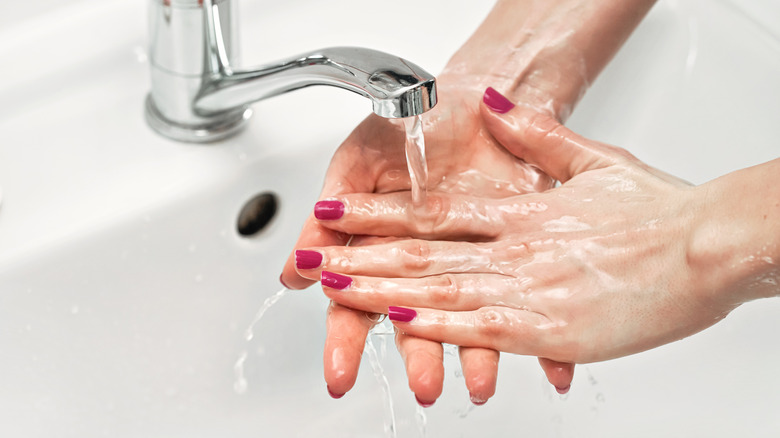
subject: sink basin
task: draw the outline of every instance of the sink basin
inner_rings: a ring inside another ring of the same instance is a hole
[[[325,390],[321,366],[326,300],[317,287],[288,293],[257,325],[251,342],[244,335],[262,302],[277,292],[280,269],[317,197],[330,156],[344,137],[371,110],[368,100],[336,89],[311,88],[257,103],[248,128],[235,138],[211,145],[180,144],[157,136],[144,124],[142,108],[149,87],[145,48],[145,6],[130,0],[84,1],[7,5],[0,37],[0,56],[26,68],[3,70],[0,86],[0,324],[0,437],[232,437],[279,436],[382,437],[389,420],[381,387],[366,363],[352,393],[333,401]],[[545,381],[534,358],[503,355],[497,395],[485,407],[471,408],[454,356],[448,355],[444,396],[420,417],[392,341],[375,338],[391,391],[397,436],[724,436],[767,436],[780,430],[780,377],[764,364],[780,361],[775,336],[780,330],[780,299],[745,304],[720,324],[698,335],[637,356],[578,367],[570,395],[560,397]],[[780,16],[775,2],[671,1],[660,2],[584,99],[568,125],[587,136],[626,147],[646,162],[696,183],[778,157],[780,130],[780,27],[763,17]],[[363,1],[294,2],[240,2],[244,62],[256,64],[320,46],[357,45],[398,53],[435,72],[484,17],[491,5],[463,0],[400,1],[381,13],[404,28],[386,31]],[[237,233],[238,214],[247,201],[264,192],[276,195],[279,210],[267,227],[251,237]],[[424,45],[415,29],[427,28]]]

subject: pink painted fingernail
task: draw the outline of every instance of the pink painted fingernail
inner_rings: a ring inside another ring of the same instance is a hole
[[[415,398],[417,402],[421,407],[426,408],[430,407],[435,404],[435,400],[433,401],[427,402],[422,400],[418,397],[415,394]]]
[[[321,285],[329,287],[335,289],[342,290],[348,287],[352,283],[352,279],[350,277],[326,271],[322,271],[321,276]]]
[[[571,385],[568,385],[564,387],[556,387],[556,391],[560,394],[565,394],[569,392]]]
[[[295,257],[296,267],[299,269],[313,269],[319,267],[322,262],[323,256],[319,252],[306,250],[295,250]]]
[[[279,281],[286,289],[292,289],[284,282],[283,278],[283,274],[280,274]]]
[[[487,401],[488,400],[478,398],[472,394],[470,394],[470,400],[473,404],[477,406],[481,406],[484,405]]]
[[[332,391],[328,385],[327,390],[329,395],[334,399],[338,399],[342,398],[345,394],[337,394]]]
[[[316,203],[314,209],[314,214],[317,219],[322,220],[335,220],[340,218],[343,216],[345,207],[342,202],[334,200],[324,200]]]
[[[407,308],[394,306],[388,306],[388,316],[391,321],[404,322],[410,322],[416,317],[417,313],[415,310]]]
[[[508,112],[516,106],[508,99],[492,87],[488,87],[485,92],[483,96],[483,102],[493,111],[500,114],[503,114]]]

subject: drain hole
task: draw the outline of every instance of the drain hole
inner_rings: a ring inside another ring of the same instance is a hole
[[[237,229],[240,235],[245,236],[251,236],[256,234],[265,228],[272,220],[277,212],[278,206],[277,197],[271,193],[261,193],[247,201],[239,213],[237,224]]]

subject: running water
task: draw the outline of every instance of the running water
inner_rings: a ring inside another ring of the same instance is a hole
[[[394,438],[397,437],[395,415],[392,396],[390,390],[390,385],[379,359],[376,348],[373,343],[373,335],[369,335],[366,339],[365,348],[369,361],[375,377],[381,388],[384,396],[383,399],[385,410],[385,419],[384,426],[385,436]]]
[[[425,145],[424,136],[422,128],[422,118],[420,114],[416,116],[404,119],[404,123],[406,128],[406,141],[405,150],[408,169],[411,181],[412,200],[415,207],[420,207],[426,204],[428,172],[425,155]]]
[[[384,428],[386,437],[395,437],[397,433],[393,399],[390,390],[389,382],[380,361],[380,355],[383,359],[386,354],[386,350],[387,340],[389,336],[395,336],[395,331],[394,326],[385,320],[381,320],[371,330],[366,340],[366,344],[365,351],[376,380],[382,389],[384,398],[385,418]],[[414,418],[421,438],[427,438],[427,418],[426,414],[421,406],[417,405]],[[377,353],[377,349],[374,344],[375,341],[379,341],[379,353]]]
[[[282,288],[281,290],[266,299],[254,318],[245,332],[245,338],[247,342],[251,341],[254,336],[254,328],[256,324],[260,321],[266,311],[282,298],[290,289]]]
[[[254,338],[254,329],[268,309],[280,300],[290,290],[286,288],[282,288],[281,290],[266,299],[245,332],[244,337],[248,343]],[[248,357],[248,350],[242,350],[239,357],[234,365],[235,382],[234,383],[234,391],[238,394],[244,394],[248,388],[248,382],[245,376],[245,363]]]

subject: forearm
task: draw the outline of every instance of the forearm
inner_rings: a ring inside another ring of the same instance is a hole
[[[560,119],[565,119],[584,92],[610,60],[653,5],[656,0],[499,0],[489,15],[473,35],[452,58],[443,72],[444,76],[468,76],[482,86],[492,86],[514,100],[551,111]]]
[[[690,260],[696,276],[700,277],[709,290],[721,299],[737,305],[753,299],[780,295],[780,183],[780,158],[764,164],[731,173],[699,187],[704,201],[704,205],[691,243]]]

